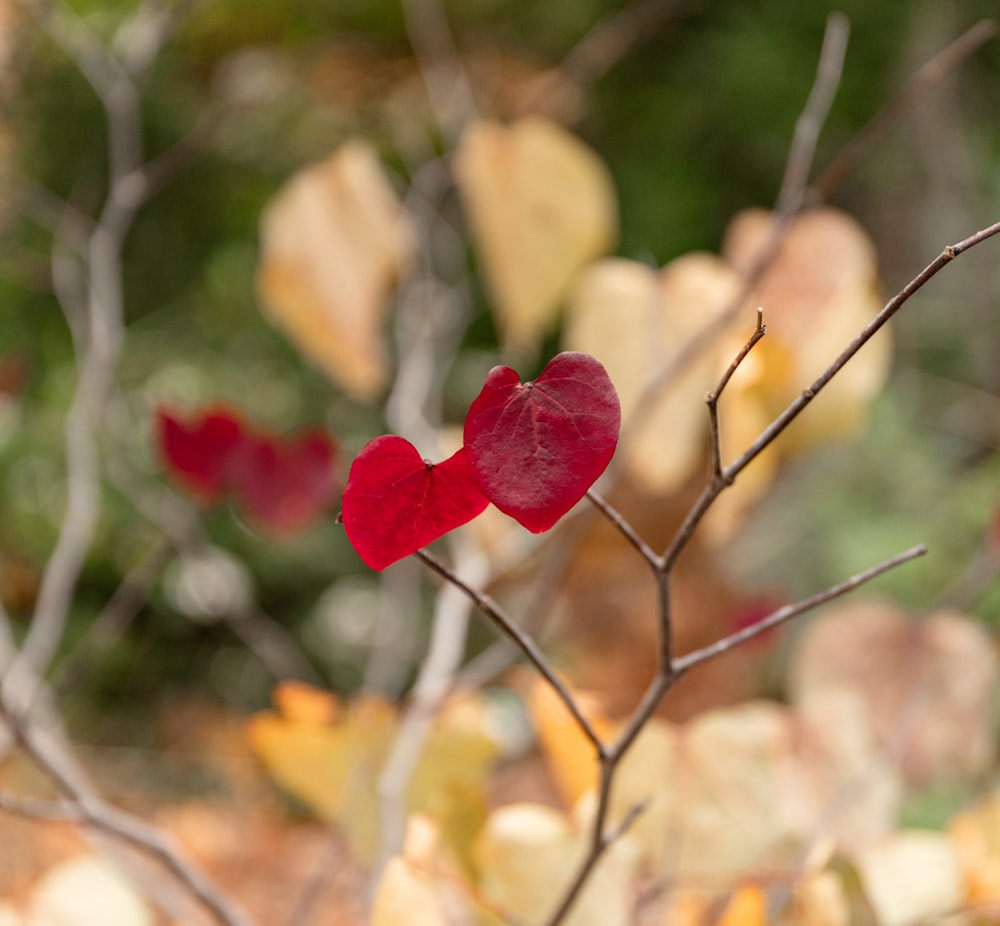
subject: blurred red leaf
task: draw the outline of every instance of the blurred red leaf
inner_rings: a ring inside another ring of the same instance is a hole
[[[617,393],[603,366],[591,355],[568,351],[554,357],[534,382],[521,383],[517,373],[508,367],[495,367],[489,374],[483,389],[472,405],[465,422],[465,444],[472,469],[489,501],[535,534],[547,530],[582,497],[611,461],[618,441],[621,417]]]
[[[227,475],[230,456],[243,437],[244,424],[240,416],[235,410],[222,406],[212,406],[185,419],[174,411],[160,407],[156,413],[157,439],[160,456],[168,473],[180,487],[203,505],[210,505],[220,500],[227,488]]]
[[[269,532],[281,535],[298,533],[322,514],[336,494],[337,483],[334,466],[336,448],[330,437],[322,431],[311,430],[286,439],[273,435],[247,431],[230,455],[228,473],[231,490],[254,522]]]
[[[439,464],[433,464],[421,458],[412,444],[399,436],[387,435],[376,438],[364,447],[353,463],[343,497],[343,523],[349,539],[361,558],[373,569],[380,570],[423,547],[444,534],[470,520],[484,510],[488,503],[470,469],[464,448]]]
[[[253,521],[265,531],[280,536],[298,532],[315,520],[332,501],[337,488],[334,466],[336,446],[330,436],[319,430],[309,430],[290,437],[282,437],[255,429],[237,410],[224,406],[211,406],[186,418],[166,408],[157,409],[157,445],[165,468],[180,488],[204,505],[216,504],[228,491],[237,500]]]

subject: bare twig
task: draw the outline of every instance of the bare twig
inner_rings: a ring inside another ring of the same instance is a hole
[[[718,402],[722,393],[735,373],[754,347],[766,335],[766,328],[763,323],[763,309],[758,306],[756,326],[751,336],[738,353],[721,378],[715,389],[707,394],[705,400],[708,407],[710,422],[710,443],[711,471],[715,477],[722,477],[722,453],[718,411]]]
[[[114,54],[66,4],[44,0],[23,0],[25,7],[57,44],[67,52],[100,99],[106,116],[109,172],[108,192],[97,222],[86,238],[86,293],[72,294],[59,278],[53,281],[69,326],[74,331],[79,378],[66,423],[67,504],[57,542],[43,573],[36,609],[20,653],[3,682],[5,692],[24,689],[27,679],[44,672],[62,640],[70,601],[93,538],[100,501],[100,468],[97,445],[97,430],[112,389],[123,338],[122,249],[138,209],[150,192],[142,167],[142,117],[140,97],[132,78]],[[85,323],[79,323],[77,305],[85,305]],[[21,690],[20,696],[30,700],[30,691]],[[157,50],[165,37],[165,32],[154,45]]]
[[[29,813],[39,819],[62,820],[81,824],[121,840],[156,860],[183,884],[186,890],[223,926],[254,926],[253,921],[231,903],[185,856],[162,831],[108,803],[96,793],[59,741],[51,734],[29,720],[0,693],[0,713],[24,752],[47,774],[66,797],[65,801],[49,804],[5,796],[4,808],[23,814]]]
[[[588,489],[586,496],[591,503],[609,520],[622,535],[655,570],[658,564],[658,556],[642,539],[635,530],[615,508],[593,489]]]
[[[708,482],[661,557],[660,568],[664,573],[669,572],[719,494],[733,482],[737,475],[769,446],[798,416],[836,375],[912,296],[957,256],[1000,232],[1000,221],[944,249],[941,253],[891,299],[814,382],[808,387],[779,415],[765,429],[746,451]]]
[[[604,746],[599,736],[582,712],[572,695],[558,676],[532,638],[521,629],[499,606],[493,599],[479,591],[464,581],[426,549],[421,549],[414,554],[445,580],[458,588],[469,597],[503,635],[515,645],[550,685],[572,715],[575,721],[600,755],[604,754]]]
[[[840,82],[849,29],[847,20],[841,14],[831,14],[828,18],[815,79],[805,106],[796,124],[769,234],[744,275],[739,289],[729,304],[690,338],[674,356],[668,359],[652,379],[630,417],[622,436],[623,443],[639,430],[652,412],[659,397],[737,318],[757,285],[777,257],[788,226],[805,202],[808,177],[815,154],[816,141]]]
[[[52,685],[61,695],[78,687],[94,665],[113,647],[118,643],[147,600],[153,586],[174,553],[173,544],[166,538],[161,538],[140,559],[126,575],[105,605],[89,625],[69,656],[54,671]]]
[[[475,104],[472,89],[453,38],[444,3],[439,0],[401,0],[407,34],[414,51],[436,121],[446,137],[454,143],[462,126],[475,115]]]
[[[794,604],[780,608],[750,626],[729,635],[712,644],[693,651],[674,660],[673,666],[674,672],[683,672],[711,659],[715,658],[752,639],[818,606],[850,592],[871,580],[903,564],[926,554],[928,549],[922,544],[913,547],[826,590]]]
[[[803,112],[797,121],[792,143],[776,205],[776,211],[783,216],[790,216],[799,210],[802,206],[816,147],[821,129],[826,120],[842,76],[842,70],[850,32],[849,20],[842,13],[834,12],[828,16],[816,79]]]
[[[872,148],[945,77],[985,44],[997,35],[998,27],[996,20],[985,19],[978,22],[925,63],[909,80],[897,96],[890,100],[835,157],[821,172],[809,190],[809,197],[824,199],[829,197],[843,182],[846,177]]]

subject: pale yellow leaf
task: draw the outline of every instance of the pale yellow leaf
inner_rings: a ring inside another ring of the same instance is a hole
[[[273,197],[262,217],[258,288],[266,311],[300,351],[343,388],[364,400],[375,397],[387,379],[387,364],[382,339],[382,327],[390,291],[412,250],[412,229],[371,145],[357,140],[344,144],[327,160],[301,170]]]
[[[148,904],[113,866],[96,857],[82,856],[64,862],[49,870],[34,887],[27,905],[26,922],[29,926],[130,926],[153,926],[154,916]]]
[[[998,665],[991,638],[977,622],[956,612],[938,612],[922,619],[913,618],[900,608],[887,603],[863,602],[834,607],[809,624],[799,643],[790,667],[790,689],[793,699],[802,706],[833,693],[856,699],[871,721],[881,747],[895,756],[908,784],[923,785],[950,779],[972,777],[988,769],[995,753],[994,707],[998,681]]]
[[[275,690],[274,699],[279,711],[259,713],[248,722],[247,734],[251,747],[275,782],[328,822],[338,824],[359,856],[371,861],[377,846],[379,827],[378,795],[376,785],[399,728],[396,709],[382,698],[360,697],[341,707],[331,696],[297,683],[284,683]],[[484,787],[497,752],[496,744],[481,730],[475,706],[451,704],[439,715],[406,790],[408,811],[428,814],[440,823],[454,850],[465,855],[473,835],[485,817]]]
[[[618,392],[622,407],[623,441],[620,449],[630,476],[645,490],[662,493],[676,488],[704,457],[708,418],[703,397],[714,386],[725,367],[720,350],[724,331],[663,387],[658,385],[664,372],[687,348],[689,340],[720,314],[737,294],[739,278],[718,256],[694,252],[674,260],[659,271],[637,262],[621,259],[605,259],[594,264],[581,275],[570,300],[563,346],[593,354],[603,363]]]
[[[878,293],[877,256],[871,239],[855,220],[839,210],[825,207],[806,211],[788,224],[779,253],[752,292],[751,301],[763,307],[767,336],[755,351],[753,391],[771,418],[780,412],[839,355],[883,305]],[[885,383],[891,359],[891,338],[887,327],[856,356],[812,404],[809,411],[789,431],[790,446],[802,448],[830,442],[855,432],[865,419],[868,405]],[[773,214],[757,208],[737,214],[728,227],[721,255],[740,273],[748,272],[770,237]],[[776,345],[782,359],[769,363],[772,346]]]
[[[587,850],[587,834],[576,829],[565,816],[552,808],[531,804],[516,804],[500,808],[490,815],[474,845],[474,857],[480,871],[480,890],[485,900],[508,917],[529,922],[544,922],[570,883]],[[565,926],[625,926],[630,923],[633,898],[634,859],[627,840],[619,840],[612,845],[594,871],[576,903],[564,921]]]
[[[410,926],[451,926],[439,901],[432,877],[418,869],[402,856],[395,856],[388,861],[377,886],[372,905],[370,926],[399,926],[404,923]]]
[[[620,767],[613,794],[610,818],[612,824],[641,804],[644,808],[627,835],[643,867],[681,879],[710,877],[716,888],[732,887],[758,871],[800,866],[802,856],[824,845],[823,857],[836,845],[855,848],[891,830],[897,817],[900,798],[899,776],[880,759],[878,744],[863,715],[832,704],[808,717],[770,702],[751,702],[705,713],[681,726],[654,720],[643,730]]]
[[[779,253],[750,293],[750,306],[762,306],[767,334],[738,369],[727,388],[720,417],[725,458],[741,454],[769,423],[824,371],[880,309],[876,253],[870,238],[853,218],[831,207],[808,210],[788,223]],[[887,325],[847,364],[779,439],[755,460],[730,491],[722,496],[705,521],[706,534],[717,543],[730,537],[748,509],[768,487],[781,457],[849,437],[859,432],[867,420],[869,408],[888,378],[892,353],[891,333]],[[771,241],[773,213],[753,208],[736,214],[727,229],[721,255],[740,275],[749,273]],[[727,364],[753,330],[745,318],[744,329],[735,331],[725,350]]]
[[[561,304],[576,274],[585,264],[610,250],[617,236],[617,204],[610,173],[597,156],[579,140],[554,123],[540,118],[527,118],[505,126],[481,120],[467,126],[456,154],[456,181],[481,260],[486,283],[496,313],[505,346],[531,349],[553,327]]]
[[[946,834],[939,832],[904,830],[890,836],[853,856],[863,882],[866,894],[874,909],[879,926],[914,926],[936,916],[950,912],[961,904],[963,895],[961,871],[956,850]]]

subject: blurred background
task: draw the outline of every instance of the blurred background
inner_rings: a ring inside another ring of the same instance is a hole
[[[262,314],[256,285],[261,213],[288,177],[356,136],[372,142],[401,196],[422,168],[455,143],[430,106],[414,44],[453,53],[430,5],[392,0],[208,0],[177,5],[175,24],[141,87],[147,154],[168,154],[169,177],[137,215],[122,258],[126,343],[101,430],[103,508],[53,674],[73,724],[114,739],[124,696],[133,705],[196,690],[240,710],[263,705],[276,675],[296,674],[355,691],[370,673],[379,580],[353,553],[331,511],[305,531],[276,542],[228,504],[198,513],[167,482],[155,449],[153,410],[164,400],[191,408],[222,400],[236,405],[260,427],[284,433],[319,424],[337,439],[339,480],[363,442],[388,429],[382,402],[353,399],[305,361]],[[571,128],[605,160],[617,186],[622,220],[617,254],[657,266],[695,249],[717,252],[729,219],[740,209],[775,203],[794,126],[812,83],[830,4],[789,0],[666,0],[626,4],[607,0],[461,0],[444,6],[477,114],[504,120],[541,112]],[[714,561],[742,599],[792,600],[815,591],[919,541],[933,552],[921,565],[880,580],[881,592],[919,610],[952,600],[992,625],[1000,620],[1000,592],[990,580],[1000,557],[995,519],[1000,471],[1000,256],[989,242],[947,269],[906,308],[895,326],[892,374],[860,435],[794,458]],[[57,534],[65,491],[63,424],[75,383],[74,344],[54,292],[51,256],[65,246],[67,226],[95,217],[107,190],[106,126],[99,102],[66,53],[46,31],[45,5],[3,0],[0,139],[0,591],[18,637],[23,635]],[[994,38],[938,83],[851,170],[829,200],[857,218],[877,244],[883,293],[893,294],[947,245],[996,220],[1000,207],[1000,47]],[[902,87],[919,66],[996,7],[994,0],[844,0],[852,31],[842,82],[817,150],[820,170]],[[444,392],[445,423],[459,424],[484,370],[505,358],[476,273],[466,290],[470,312]],[[394,666],[382,680],[393,694],[405,688],[424,649],[427,601],[392,626]],[[72,8],[89,30],[110,42],[135,6],[123,0],[73,0]],[[428,597],[405,563],[395,575],[414,603]],[[438,208],[461,228],[454,192],[444,192]],[[117,607],[97,634],[92,624],[114,595]],[[482,649],[491,635],[475,630],[469,653]],[[463,270],[476,269],[475,252],[464,248]],[[553,334],[542,354],[559,349]],[[183,549],[197,535],[197,554]]]

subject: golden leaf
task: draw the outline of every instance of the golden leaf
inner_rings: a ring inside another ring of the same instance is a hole
[[[248,722],[247,734],[250,745],[275,782],[328,822],[338,824],[362,859],[371,860],[378,845],[378,813],[377,782],[399,728],[395,707],[379,697],[362,696],[341,707],[334,698],[300,683],[287,683],[277,687],[273,698],[280,711],[259,713]],[[439,717],[408,785],[407,804],[408,813],[422,812],[438,820],[457,855],[466,858],[470,841],[485,816],[483,793],[486,778],[496,754],[496,745],[476,723],[476,709],[451,705]],[[333,705],[324,713],[322,705],[325,696]]]
[[[658,271],[636,261],[608,259],[597,262],[581,274],[570,301],[564,343],[567,348],[587,352],[601,360],[615,385],[621,401],[624,439],[622,449],[629,475],[646,491],[670,492],[688,477],[694,465],[703,458],[708,420],[703,399],[725,367],[719,348],[724,332],[662,389],[656,385],[664,370],[685,350],[690,339],[721,313],[737,294],[739,278],[718,256],[696,253],[681,256]]]
[[[555,123],[539,118],[527,118],[507,126],[481,121],[470,124],[463,134],[455,158],[456,181],[481,260],[487,288],[492,298],[505,346],[532,349],[553,326],[561,303],[580,268],[612,247],[617,237],[617,205],[612,180],[606,167],[590,149]]]
[[[271,200],[262,217],[258,287],[265,310],[301,352],[342,387],[363,400],[375,397],[387,379],[387,365],[382,340],[382,326],[390,291],[412,249],[412,230],[390,183],[383,172],[372,147],[358,140],[345,143],[329,159],[300,170]]]
[[[474,857],[480,871],[480,890],[485,900],[510,918],[531,922],[544,921],[570,883],[587,850],[588,835],[577,830],[564,815],[551,808],[533,804],[514,804],[497,809],[488,818],[474,845]],[[634,860],[626,838],[612,844],[592,874],[575,905],[563,922],[568,926],[624,926],[631,922]]]
[[[395,856],[388,861],[376,888],[371,911],[370,926],[397,926],[404,923],[414,926],[451,926],[438,897],[433,878],[402,856]]]

